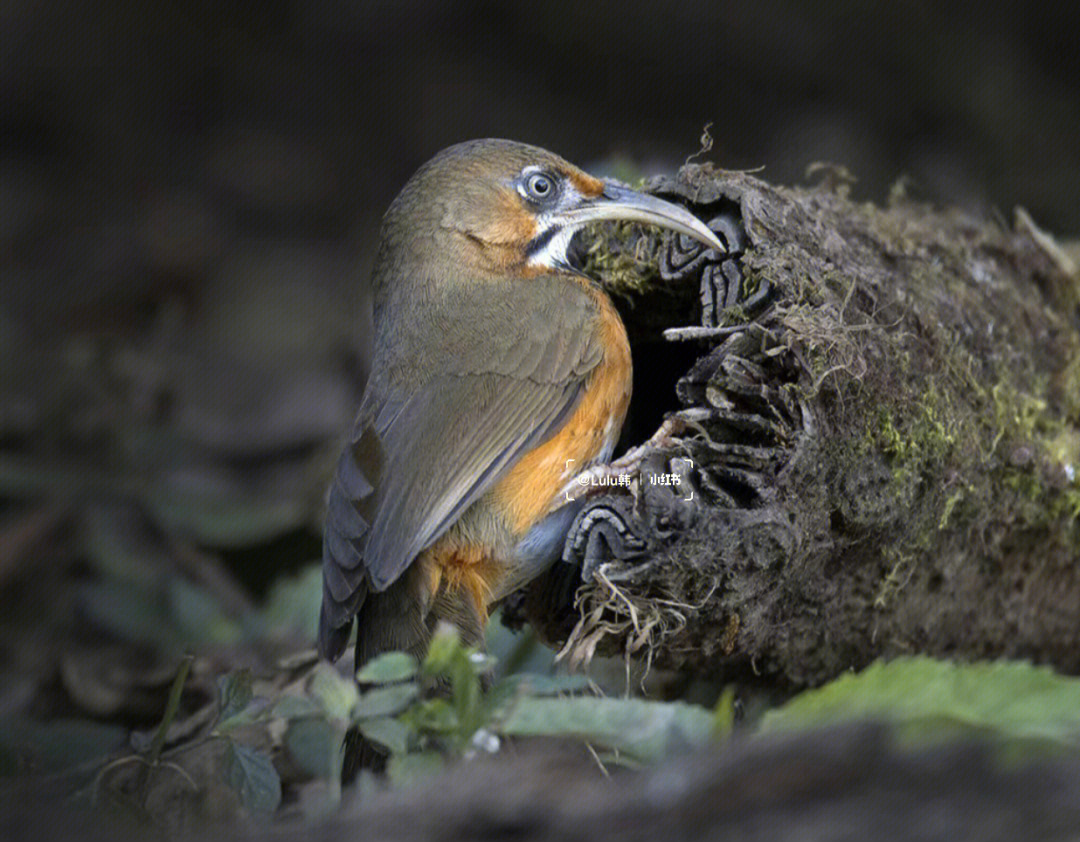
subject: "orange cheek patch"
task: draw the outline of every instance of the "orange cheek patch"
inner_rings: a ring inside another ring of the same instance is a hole
[[[537,229],[535,218],[523,206],[517,195],[509,190],[500,190],[498,199],[494,204],[490,217],[475,232],[478,239],[486,243],[497,245],[523,245],[535,236]]]
[[[568,176],[570,181],[578,192],[584,196],[591,198],[599,197],[603,191],[603,182],[600,180],[581,171],[572,171]]]

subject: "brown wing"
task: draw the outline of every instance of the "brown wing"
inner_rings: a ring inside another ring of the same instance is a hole
[[[590,328],[595,315],[587,299],[563,292],[563,300],[552,300],[547,312],[480,342],[474,334],[460,352],[434,356],[437,369],[429,378],[406,378],[406,385],[392,384],[376,370],[363,401],[350,446],[342,453],[330,492],[323,550],[324,595],[320,626],[320,650],[325,657],[336,658],[346,644],[355,617],[369,589],[382,591],[395,581],[423,549],[440,537],[517,459],[557,431],[579,401],[586,377],[603,355]]]

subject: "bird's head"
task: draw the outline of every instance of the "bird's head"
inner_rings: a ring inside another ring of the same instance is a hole
[[[382,230],[383,249],[430,257],[433,251],[468,261],[473,267],[497,273],[531,274],[569,268],[567,250],[574,233],[588,223],[605,220],[630,220],[663,227],[687,235],[720,252],[725,249],[714,233],[684,208],[614,182],[593,177],[558,156],[540,148],[506,140],[488,139],[465,142],[443,150],[417,171],[387,211]]]

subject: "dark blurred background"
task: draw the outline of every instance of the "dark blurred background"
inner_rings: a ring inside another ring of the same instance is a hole
[[[111,314],[125,322],[155,307],[165,286],[189,305],[222,295],[235,274],[286,275],[297,285],[286,309],[327,307],[336,318],[318,330],[348,333],[378,216],[414,168],[441,147],[474,136],[506,136],[546,146],[584,165],[630,161],[642,172],[671,168],[697,149],[702,127],[711,122],[715,145],[708,157],[729,168],[763,168],[763,177],[784,183],[799,180],[810,161],[843,163],[859,179],[856,194],[880,201],[895,178],[908,175],[914,194],[1005,215],[1021,203],[1048,229],[1068,235],[1080,231],[1080,29],[1073,3],[1026,3],[700,2],[532,3],[383,0],[241,3],[40,2],[8,0],[0,13],[0,235],[6,318],[52,327],[58,311],[65,326],[92,318],[85,308],[117,307]],[[244,310],[248,290],[226,306]]]
[[[594,171],[633,177],[672,170],[699,148],[706,123],[715,143],[702,157],[729,168],[757,168],[772,182],[799,182],[815,160],[839,163],[856,175],[855,196],[884,202],[899,177],[914,198],[957,205],[1011,224],[1012,207],[1023,204],[1041,226],[1068,240],[1080,235],[1080,69],[1077,13],[1060,4],[723,2],[647,3],[340,0],[192,3],[8,0],[0,4],[0,771],[61,768],[128,746],[129,729],[157,724],[182,652],[199,654],[184,690],[184,711],[213,716],[217,676],[251,664],[269,670],[283,656],[312,645],[320,595],[319,534],[326,481],[362,391],[369,329],[367,278],[380,214],[414,168],[446,144],[477,136],[504,136],[545,146]]]
[[[696,150],[709,123],[714,146],[703,158],[788,183],[801,181],[810,162],[835,161],[857,176],[854,195],[882,202],[901,176],[909,195],[1011,220],[1012,206],[1024,205],[1039,224],[1067,239],[1080,233],[1080,82],[1075,4],[794,2],[432,2],[377,0],[242,3],[46,2],[7,0],[0,8],[0,680],[0,713],[22,710],[60,683],[52,702],[116,718],[160,715],[160,696],[133,713],[129,690],[102,695],[101,669],[85,668],[90,634],[162,647],[223,646],[290,632],[310,644],[318,598],[318,530],[327,472],[360,396],[367,338],[366,282],[379,215],[410,173],[438,149],[465,138],[500,135],[545,146],[588,168],[628,176],[673,170]],[[283,573],[302,575],[292,591],[271,584]]]

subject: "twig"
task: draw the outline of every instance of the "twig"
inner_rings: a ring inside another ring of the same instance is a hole
[[[175,679],[171,687],[162,721],[154,735],[147,758],[151,765],[157,764],[164,746],[168,729],[175,719],[178,712],[183,689],[188,677],[194,659],[194,655],[187,655],[181,662]]]
[[[749,323],[718,327],[690,326],[664,329],[663,334],[664,338],[669,341],[683,341],[709,339],[725,336],[745,330],[749,327]]]

